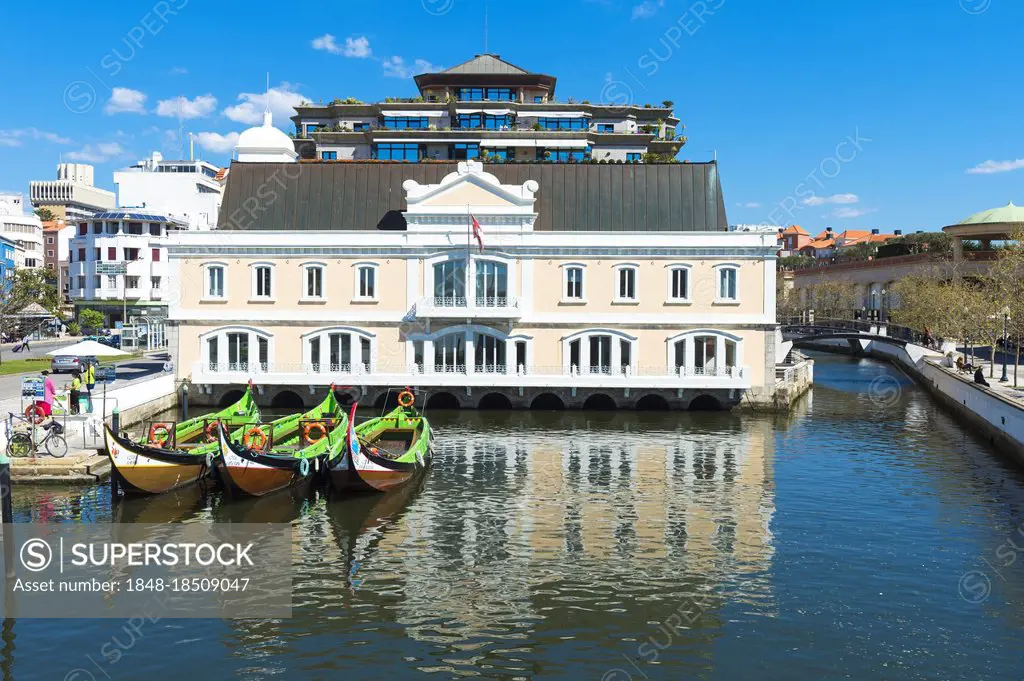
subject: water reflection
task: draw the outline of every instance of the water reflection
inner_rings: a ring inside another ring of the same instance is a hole
[[[335,677],[410,678],[818,678],[837,668],[852,678],[1019,678],[1019,630],[1024,621],[1024,560],[992,577],[992,595],[982,603],[968,603],[957,593],[958,578],[988,561],[999,568],[997,552],[1024,517],[1024,479],[895,370],[873,362],[821,356],[814,395],[791,414],[430,413],[439,437],[434,467],[422,484],[392,495],[329,499],[322,493],[232,501],[200,488],[111,506],[106,486],[69,493],[43,488],[17,489],[18,520],[119,520],[123,522],[281,522],[293,524],[294,617],[283,620],[162,622],[127,655],[126,675],[168,680],[192,673],[202,678]],[[62,677],[68,672],[54,661],[87,655],[120,624],[19,621],[16,671]],[[872,399],[871,384],[880,374],[897,383],[895,399]]]

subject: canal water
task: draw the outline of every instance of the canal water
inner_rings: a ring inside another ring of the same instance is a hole
[[[112,506],[105,485],[75,493],[24,487],[16,490],[16,521],[290,522],[295,526],[293,618],[282,620],[162,620],[129,637],[122,621],[17,620],[4,623],[4,679],[391,679],[810,679],[1020,679],[1024,673],[1024,558],[1024,529],[1024,477],[942,410],[896,369],[871,361],[818,354],[814,391],[792,415],[709,413],[433,413],[439,443],[435,464],[424,484],[402,496],[333,501],[278,496],[239,504],[196,490]],[[116,664],[106,664],[98,651],[113,639],[125,650]]]

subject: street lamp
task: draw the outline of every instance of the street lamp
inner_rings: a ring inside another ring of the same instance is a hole
[[[1009,317],[1010,310],[1009,310],[1008,306],[1003,308],[1002,313],[1003,321],[1002,332],[1002,336],[1004,344],[1003,353],[1002,374],[999,380],[1004,383],[1008,381],[1007,368],[1007,359],[1006,334],[1006,328]]]

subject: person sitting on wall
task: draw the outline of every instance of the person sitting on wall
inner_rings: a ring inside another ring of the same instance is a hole
[[[989,387],[989,384],[986,380],[983,373],[983,369],[980,367],[976,369],[974,376],[974,383],[987,387]]]
[[[956,359],[955,363],[958,373],[964,373],[965,369],[965,363],[963,357],[959,356]]]

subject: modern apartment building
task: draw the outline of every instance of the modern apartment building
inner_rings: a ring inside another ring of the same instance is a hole
[[[83,308],[96,309],[104,313],[108,324],[130,321],[132,317],[165,317],[170,291],[165,246],[170,235],[186,229],[187,225],[161,214],[148,212],[144,209],[119,208],[113,211],[103,212],[77,223],[77,230],[70,242],[69,265],[68,273],[71,298],[77,311]]]
[[[165,160],[159,152],[153,152],[150,157],[131,166],[114,172],[114,182],[117,187],[118,206],[138,206],[185,223],[192,229],[211,229],[215,227],[223,195],[223,173],[221,168],[202,160]]]
[[[421,96],[409,99],[391,98],[379,103],[365,103],[352,98],[337,99],[327,104],[303,104],[295,109],[295,149],[302,158],[323,160],[440,161],[478,159],[497,162],[621,162],[638,163],[655,158],[666,160],[674,158],[687,139],[676,132],[680,122],[673,114],[672,103],[611,105],[556,97],[556,77],[532,73],[501,59],[498,55],[483,54],[443,72],[422,74],[414,78]]]
[[[0,198],[0,235],[15,243],[19,248],[16,253],[17,260],[14,266],[32,269],[44,267],[43,230],[41,221],[35,214],[26,214],[22,212],[22,197],[18,194],[7,194]]]
[[[89,217],[95,213],[114,208],[116,204],[115,193],[94,186],[94,168],[90,165],[84,164],[62,163],[57,166],[57,180],[30,182],[30,198],[33,208],[45,207],[51,211],[55,217],[70,222]]]

